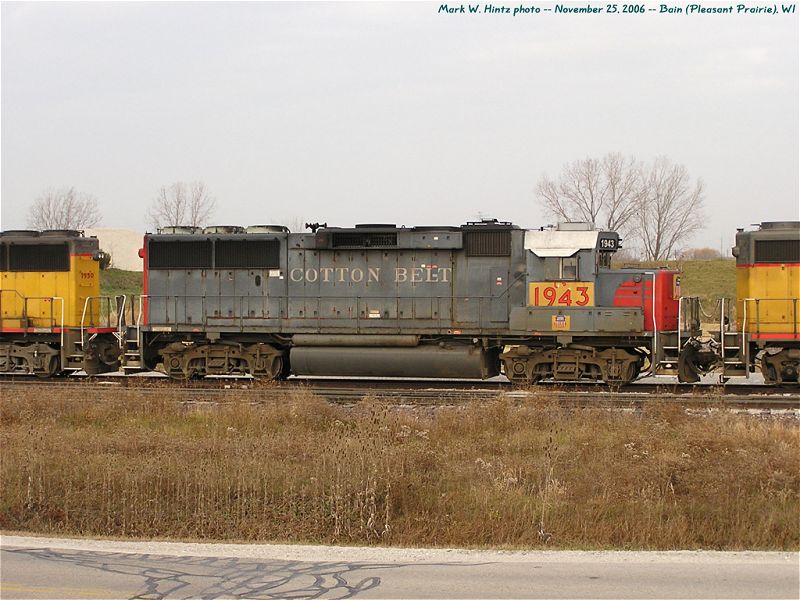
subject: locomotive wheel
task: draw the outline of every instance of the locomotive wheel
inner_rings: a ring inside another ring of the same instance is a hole
[[[155,371],[161,359],[157,352],[150,348],[145,348],[141,353],[141,357],[142,363],[145,369],[149,371]]]
[[[761,371],[765,379],[765,383],[769,385],[796,384],[800,381],[800,349],[791,348],[789,349],[781,349],[777,352],[771,353],[767,351],[761,357]]]
[[[35,370],[34,373],[35,376],[41,379],[49,378],[55,375],[59,372],[59,365],[60,361],[57,355],[51,356],[45,369],[43,370]]]
[[[283,370],[284,361],[282,355],[275,355],[271,360],[267,359],[269,365],[265,372],[270,380],[274,380],[279,379]]]
[[[256,344],[247,348],[246,354],[249,364],[249,374],[256,378],[262,378],[268,380],[276,380],[285,378],[285,373],[288,374],[288,358],[286,354],[270,345],[262,344]]]

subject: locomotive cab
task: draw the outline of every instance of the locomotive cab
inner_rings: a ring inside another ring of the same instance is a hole
[[[653,373],[661,362],[661,346],[668,331],[674,334],[678,324],[679,280],[677,272],[665,270],[612,269],[611,256],[622,246],[617,232],[595,230],[586,223],[561,223],[556,228],[527,231],[525,235],[527,274],[527,303],[511,309],[509,325],[511,331],[534,336],[534,340],[506,351],[503,355],[507,377],[522,381],[533,381],[550,378],[567,380],[586,379],[625,383],[632,380],[648,365]]]

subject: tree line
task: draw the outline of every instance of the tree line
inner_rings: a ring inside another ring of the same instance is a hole
[[[631,240],[640,252],[642,260],[662,260],[674,258],[682,251],[685,244],[704,227],[704,186],[700,179],[693,180],[684,165],[675,163],[663,156],[647,163],[616,153],[610,153],[600,158],[587,158],[567,163],[556,178],[544,176],[537,182],[536,191],[538,202],[554,218],[565,221],[585,221],[596,227],[620,232],[624,238]]]
[[[556,177],[542,176],[536,186],[536,199],[548,214],[557,220],[587,222],[598,228],[617,231],[640,253],[639,259],[658,261],[677,257],[696,233],[704,227],[704,188],[701,179],[692,179],[687,168],[662,156],[648,163],[616,153],[609,153],[600,158],[586,158],[566,163]],[[215,211],[216,201],[202,181],[188,182],[179,181],[159,189],[147,211],[148,222],[155,228],[183,225],[198,227],[208,223]],[[72,187],[45,190],[32,204],[28,213],[28,226],[38,229],[83,229],[97,226],[101,217],[97,198]]]
[[[78,230],[95,227],[101,220],[101,215],[96,197],[90,194],[79,192],[73,187],[49,188],[38,196],[29,208],[27,218],[28,226],[38,230],[53,229]],[[162,227],[183,225],[197,227],[205,225],[213,215],[216,207],[216,199],[209,192],[205,184],[201,181],[187,183],[179,181],[159,189],[147,212],[148,223],[155,229]]]

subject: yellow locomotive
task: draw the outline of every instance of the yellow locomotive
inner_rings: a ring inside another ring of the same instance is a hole
[[[710,332],[709,338],[691,337],[681,344],[678,366],[679,381],[692,383],[700,381],[700,375],[719,369],[722,381],[733,376],[748,376],[759,369],[767,384],[798,385],[800,369],[800,221],[783,222],[763,222],[753,231],[738,230],[733,254],[736,259],[736,300],[721,299],[719,309],[719,330]],[[698,298],[683,298],[681,302],[699,317]],[[734,306],[736,314],[735,320],[731,319]]]
[[[118,370],[119,364],[121,323],[115,321],[115,315],[124,313],[108,298],[100,297],[99,261],[102,257],[96,237],[84,237],[82,232],[69,230],[47,231],[8,231],[0,233],[0,373],[31,373],[41,376],[49,376],[63,371],[84,369],[91,374]]]
[[[737,264],[736,329],[746,355],[740,357],[744,365],[752,365],[757,359],[766,383],[797,383],[800,369],[800,221],[785,222],[764,222],[754,231],[738,230],[733,251]]]

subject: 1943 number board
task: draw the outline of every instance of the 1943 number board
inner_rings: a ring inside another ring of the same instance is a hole
[[[594,306],[594,282],[534,282],[529,284],[529,292],[528,305],[540,307],[553,306],[574,306],[578,307],[589,306]]]

